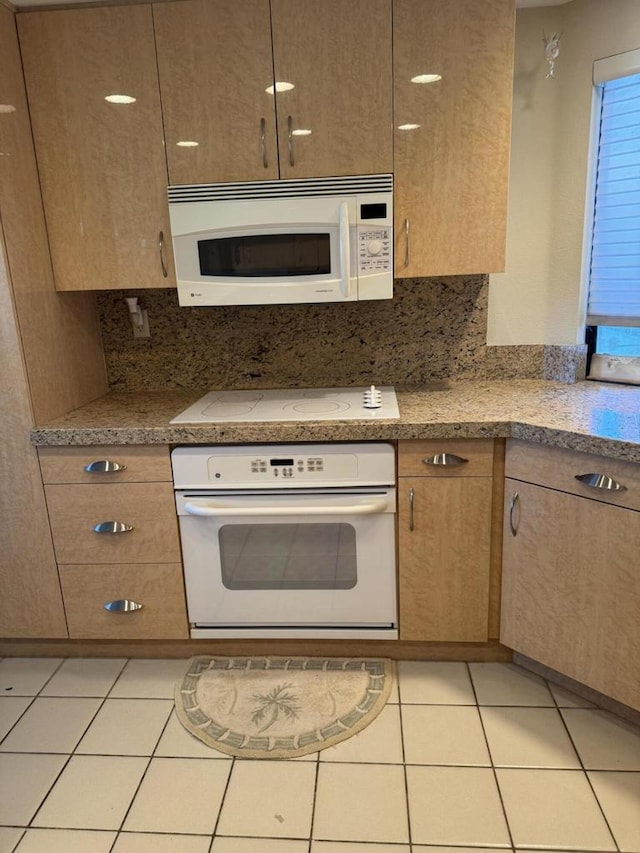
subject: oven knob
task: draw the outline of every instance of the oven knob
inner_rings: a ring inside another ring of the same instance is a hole
[[[382,242],[379,240],[370,240],[367,245],[367,250],[369,255],[378,255],[382,250]]]

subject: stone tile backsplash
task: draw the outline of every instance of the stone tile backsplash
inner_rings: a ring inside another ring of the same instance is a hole
[[[122,391],[155,390],[166,388],[224,388],[289,387],[388,384],[415,386],[447,378],[556,378],[571,382],[580,377],[581,347],[486,347],[488,275],[396,280],[394,299],[359,303],[191,308],[178,307],[176,290],[111,291],[98,293],[98,306],[110,389]],[[151,338],[133,339],[124,295],[137,295],[148,313]]]

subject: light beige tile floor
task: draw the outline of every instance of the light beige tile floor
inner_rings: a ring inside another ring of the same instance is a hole
[[[184,661],[7,659],[0,661],[0,853],[318,853],[568,853],[640,853],[640,730],[518,667],[502,664],[401,662],[388,705],[368,728],[342,744],[292,762],[235,759],[209,749],[182,729],[172,710],[173,685],[184,669]]]

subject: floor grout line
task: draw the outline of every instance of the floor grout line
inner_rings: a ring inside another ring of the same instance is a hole
[[[476,687],[471,669],[467,663],[468,676],[471,682],[471,686],[476,702],[476,708],[482,730],[485,743],[491,763],[491,768],[495,785],[497,790],[504,818],[511,847],[515,850],[515,844],[512,830],[507,813],[495,766],[493,761],[493,757],[484,724],[477,697]]]
[[[620,846],[602,806],[589,776],[579,749],[575,742],[561,708],[557,706],[558,713],[568,737],[576,754],[588,785],[594,797],[598,807],[617,850],[620,851]],[[553,695],[554,701],[557,703]],[[589,709],[583,709],[588,711]]]

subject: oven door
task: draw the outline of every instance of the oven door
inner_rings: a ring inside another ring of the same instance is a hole
[[[176,492],[183,552],[189,619],[197,627],[241,628],[290,627],[396,628],[395,520],[395,488],[303,490],[264,492]]]

